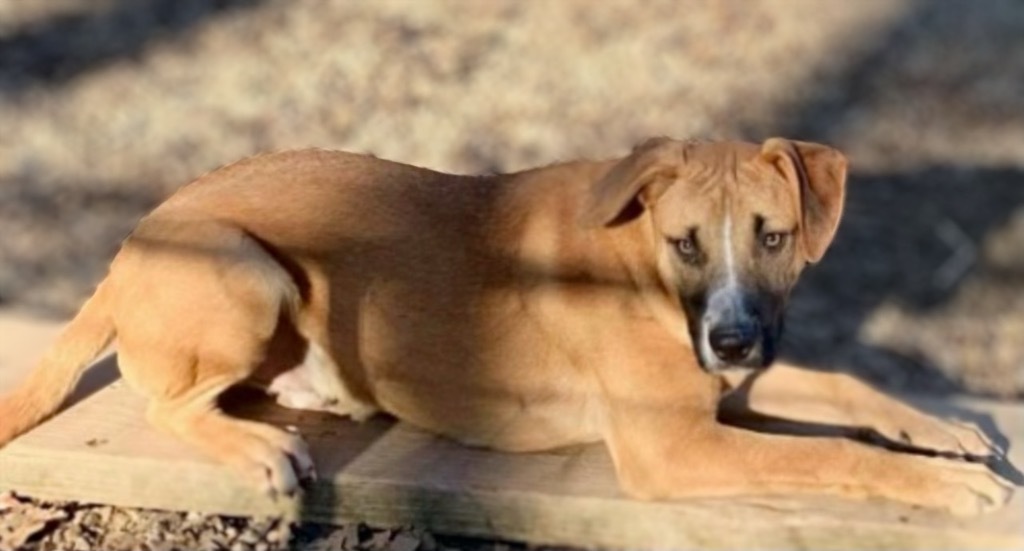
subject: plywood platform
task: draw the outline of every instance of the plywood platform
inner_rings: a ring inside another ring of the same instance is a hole
[[[618,492],[608,456],[599,445],[548,454],[512,455],[465,448],[386,419],[360,425],[317,414],[289,412],[245,395],[238,413],[297,426],[310,442],[322,479],[299,499],[275,501],[252,492],[227,469],[206,460],[172,438],[154,431],[144,422],[142,400],[118,381],[90,396],[0,451],[0,486],[38,497],[132,506],[242,515],[282,515],[316,521],[360,520],[379,525],[417,524],[441,532],[496,537],[554,544],[640,548],[705,548],[1024,549],[1024,493],[1018,493],[1009,507],[994,515],[967,520],[882,502],[852,503],[831,499],[697,500],[675,503],[645,503],[627,499]],[[970,407],[990,414],[996,425],[1017,444],[1011,448],[1011,462],[1024,466],[1024,418],[1021,407],[975,402]],[[112,374],[112,359],[107,359],[95,372]]]

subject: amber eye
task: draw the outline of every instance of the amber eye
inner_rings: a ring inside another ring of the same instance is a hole
[[[771,232],[763,234],[762,238],[762,243],[764,247],[770,250],[775,250],[780,249],[784,241],[785,234],[778,232]]]

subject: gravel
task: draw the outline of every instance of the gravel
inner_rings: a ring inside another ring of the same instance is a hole
[[[205,550],[230,551],[277,551],[293,549],[317,551],[502,551],[549,550],[553,548],[531,547],[516,543],[437,535],[413,526],[390,528],[371,527],[360,523],[333,526],[311,523],[291,523],[275,518],[247,518],[164,511],[119,508],[110,506],[36,500],[6,492],[0,494],[0,551],[138,551]]]

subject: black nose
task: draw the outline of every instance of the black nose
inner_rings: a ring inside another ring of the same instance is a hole
[[[757,337],[756,328],[744,326],[726,326],[713,328],[709,334],[709,343],[716,356],[723,361],[732,363],[741,361],[747,358],[756,343]]]

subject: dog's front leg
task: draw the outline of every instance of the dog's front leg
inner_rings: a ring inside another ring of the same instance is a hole
[[[753,374],[722,401],[720,413],[723,420],[743,424],[752,414],[810,423],[831,425],[880,436],[890,442],[948,454],[984,457],[1003,454],[981,430],[969,423],[944,420],[924,413],[848,374],[815,371],[784,364],[778,364],[765,371]]]
[[[980,463],[899,453],[840,438],[815,438],[762,434],[720,424],[714,419],[719,387],[716,380],[685,361],[664,361],[671,356],[643,353],[645,359],[655,358],[658,363],[636,361],[601,372],[601,383],[608,403],[605,436],[623,490],[634,496],[651,499],[669,499],[699,496],[773,495],[818,493],[854,498],[880,497],[922,506],[947,509],[958,514],[977,514],[1003,505],[1010,496],[1012,486]],[[655,345],[643,348],[647,351],[668,351]]]
[[[962,515],[979,514],[1002,506],[1011,496],[1012,484],[996,476],[984,464],[892,452],[843,438],[809,438],[762,434],[731,427],[692,420],[684,432],[668,430],[619,432],[611,442],[620,480],[626,492],[641,498],[668,499],[701,496],[779,495],[813,493],[860,499],[880,497],[915,505],[943,509]]]

